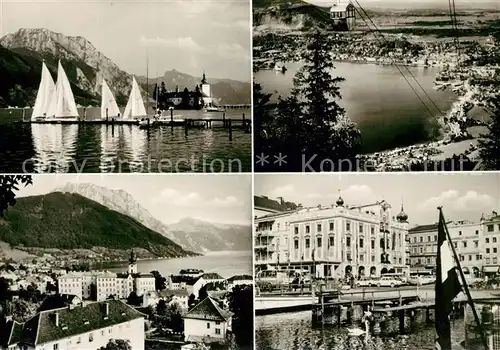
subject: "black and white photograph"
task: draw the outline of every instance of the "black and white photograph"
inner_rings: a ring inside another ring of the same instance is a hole
[[[256,336],[256,349],[490,349],[500,349],[500,174],[484,173],[353,174],[256,174],[254,181],[254,245]]]
[[[253,314],[252,219],[251,175],[135,175],[0,175],[0,349],[19,350],[24,349],[73,350],[253,349]]]
[[[500,170],[499,145],[500,102],[499,98],[500,26],[500,5],[498,1],[478,0],[424,0],[420,1],[376,0],[254,0],[253,5],[253,60],[254,82],[254,159],[256,172],[419,171],[453,171]]]
[[[251,21],[249,0],[223,2],[216,0],[170,1],[166,0],[144,1],[117,0],[113,1],[44,1],[4,0],[0,5],[0,173],[105,173],[251,172]]]

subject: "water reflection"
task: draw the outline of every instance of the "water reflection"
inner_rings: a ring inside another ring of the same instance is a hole
[[[70,166],[74,161],[76,152],[76,145],[78,133],[78,124],[69,125],[55,124],[33,124],[31,128],[33,144],[35,154],[33,158],[34,172],[69,172]]]

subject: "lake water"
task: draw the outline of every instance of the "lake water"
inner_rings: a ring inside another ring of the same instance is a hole
[[[164,126],[147,130],[140,129],[135,125],[102,125],[76,124],[72,125],[42,124],[19,124],[14,122],[22,119],[22,110],[5,110],[0,110],[0,172],[35,172],[39,173],[52,172],[212,172],[228,172],[251,171],[251,134],[239,129],[234,128],[232,141],[229,140],[228,130],[222,128],[206,129],[190,128],[186,137],[183,127],[170,127]],[[201,111],[179,111],[174,114],[186,119],[209,117],[222,118],[219,113],[205,113]],[[251,114],[250,110],[233,110],[226,112],[226,118],[235,120],[233,125],[240,125],[243,112],[248,121]],[[86,108],[87,119],[95,119],[100,117],[100,108]],[[30,116],[31,110],[27,110],[26,119]]]
[[[155,270],[159,271],[162,276],[166,276],[179,273],[180,270],[190,268],[201,269],[205,272],[215,272],[223,277],[228,278],[235,275],[253,275],[252,260],[252,250],[247,251],[231,251],[209,252],[202,256],[170,259],[148,260],[142,260],[138,261],[138,271],[145,273]],[[119,272],[127,270],[127,264],[111,268],[110,271]]]
[[[339,328],[332,326],[324,326],[324,328],[312,328],[311,323],[312,314],[311,311],[288,313],[256,317],[256,348],[261,349],[320,349],[347,350],[368,349],[373,350],[384,349],[435,350],[435,330],[433,324],[424,326],[407,335],[399,335],[391,337],[371,337],[366,341],[364,336],[357,337],[349,336],[346,328]],[[464,340],[464,333],[463,318],[452,322],[452,343],[459,343]]]
[[[345,81],[340,83],[342,98],[338,103],[345,108],[348,116],[359,125],[362,135],[362,153],[368,153],[410,145],[432,140],[439,136],[439,125],[413,91],[396,66],[390,66],[336,62],[333,75],[344,77]],[[443,115],[449,110],[456,97],[451,91],[437,91],[433,89],[434,77],[440,68],[407,67],[438,108],[432,104],[404,67],[399,67],[405,76],[431,111],[434,116]],[[301,63],[286,63],[288,71],[284,74],[270,70],[262,70],[255,73],[255,81],[261,84],[266,92],[274,92],[276,96],[280,94],[285,97],[291,89],[294,75],[301,66]]]

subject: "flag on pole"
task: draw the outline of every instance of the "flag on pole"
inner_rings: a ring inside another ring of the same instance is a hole
[[[451,349],[451,338],[450,321],[449,317],[453,307],[452,301],[461,291],[461,287],[455,267],[453,256],[447,237],[444,217],[441,210],[440,212],[438,229],[437,250],[437,261],[435,291],[435,325],[438,338],[435,345],[437,349],[447,350]]]

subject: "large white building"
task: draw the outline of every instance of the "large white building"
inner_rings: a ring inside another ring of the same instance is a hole
[[[125,273],[112,273],[108,271],[75,272],[58,277],[58,292],[61,294],[69,294],[77,296],[81,299],[94,299],[98,301],[106,300],[108,297],[113,296],[120,299],[125,299],[133,292],[140,296],[147,292],[155,290],[155,279],[153,275],[149,274],[142,274],[137,272],[137,263],[133,251],[129,261],[128,271]]]
[[[337,278],[365,276],[377,276],[388,272],[408,273],[406,242],[408,231],[408,217],[401,207],[401,212],[395,217],[390,205],[384,201],[368,205],[347,207],[340,196],[335,205],[325,207],[303,208],[299,207],[295,210],[270,214],[255,218],[256,229],[254,246],[256,270],[272,268],[285,269],[307,270],[318,278]]]
[[[483,216],[479,222],[473,222],[464,220],[458,221],[450,221],[446,223],[450,237],[464,273],[477,277],[484,274],[488,275],[499,272],[500,264],[500,218],[495,212],[493,215],[486,217]],[[412,270],[416,272],[423,271],[435,272],[436,264],[437,245],[438,223],[434,224],[417,226],[409,230],[410,244],[410,258]]]
[[[119,339],[128,341],[132,348],[140,350],[145,349],[144,315],[120,301],[116,300],[92,303],[85,306],[73,306],[41,312],[36,315],[25,323],[9,322],[5,344],[0,344],[1,348],[12,350],[26,350],[30,349],[43,350],[65,350],[98,349],[106,346],[111,339]]]

